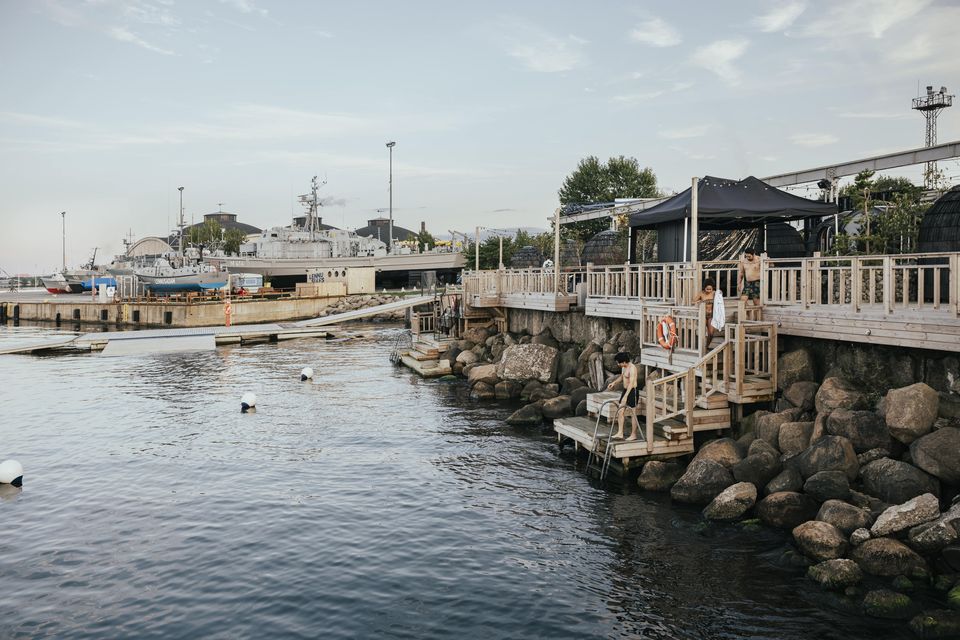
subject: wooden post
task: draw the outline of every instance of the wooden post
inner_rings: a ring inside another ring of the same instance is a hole
[[[696,273],[698,258],[698,178],[693,176],[691,191],[691,219],[690,232],[691,238],[690,242],[691,246],[691,259],[694,273]]]
[[[895,289],[893,281],[893,271],[890,256],[883,256],[883,286],[884,308],[886,313],[892,313],[893,307],[893,300]]]
[[[560,271],[560,208],[557,208],[555,214],[554,227],[555,225],[554,242],[554,293],[560,293],[559,277]]]
[[[645,411],[646,425],[646,433],[645,435],[648,453],[652,452],[653,446],[653,438],[656,408],[654,388],[655,382],[646,385],[646,394],[647,398]]]
[[[745,350],[744,329],[746,325],[740,323],[736,328],[736,348],[735,352],[736,370],[735,374],[736,380],[736,394],[739,400],[743,395],[743,388],[745,373]]]
[[[695,368],[692,367],[687,370],[685,384],[685,406],[687,433],[688,437],[692,439],[694,435],[694,419],[695,397],[696,377]]]
[[[954,253],[949,256],[949,266],[948,281],[950,285],[948,294],[949,298],[948,301],[951,312],[955,315],[960,315],[960,310],[958,310],[958,300],[960,300],[960,254]]]

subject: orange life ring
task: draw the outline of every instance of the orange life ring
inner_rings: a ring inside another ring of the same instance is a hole
[[[656,336],[659,343],[664,349],[672,350],[677,342],[677,335],[675,321],[671,316],[667,315],[657,321]]]

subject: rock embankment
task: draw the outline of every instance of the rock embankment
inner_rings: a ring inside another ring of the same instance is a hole
[[[323,317],[346,312],[359,310],[386,304],[400,300],[397,296],[386,294],[374,294],[370,295],[354,295],[341,298],[335,303],[327,307],[320,312],[319,317]],[[375,315],[368,319],[377,322],[398,322],[406,320],[406,310],[398,310]]]
[[[943,637],[941,631],[960,632],[960,497],[960,420],[940,408],[940,394],[922,382],[890,390],[882,399],[865,394],[854,381],[830,374],[818,382],[811,355],[802,350],[782,354],[779,359],[779,396],[775,412],[756,411],[734,430],[737,438],[720,438],[703,444],[691,460],[650,461],[643,466],[637,482],[641,490],[668,492],[674,501],[701,506],[707,520],[761,522],[789,533],[795,549],[791,556],[807,566],[809,578],[823,588],[842,591],[845,598],[854,599],[866,616],[911,620],[909,626],[921,637]],[[619,371],[613,357],[618,350],[639,356],[639,336],[629,330],[583,345],[559,343],[547,329],[536,335],[496,334],[485,329],[471,329],[450,353],[456,373],[467,378],[474,399],[513,399],[525,403],[506,420],[514,426],[538,426],[555,418],[586,414],[586,394],[602,389]],[[924,608],[911,593],[915,581],[929,582],[945,593],[949,608]]]

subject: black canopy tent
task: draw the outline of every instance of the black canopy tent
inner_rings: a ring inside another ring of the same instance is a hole
[[[631,249],[634,245],[637,229],[656,229],[658,233],[658,259],[661,263],[685,260],[681,246],[694,227],[702,231],[762,228],[766,223],[791,221],[836,214],[835,204],[814,201],[781,191],[752,176],[739,181],[707,176],[697,182],[697,225],[686,225],[694,206],[691,188],[650,209],[632,214],[629,221],[631,229]]]

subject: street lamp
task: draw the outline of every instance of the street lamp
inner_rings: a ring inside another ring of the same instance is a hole
[[[179,224],[180,232],[179,247],[182,260],[184,257],[184,236],[183,231],[184,227],[183,210],[183,194],[184,186],[178,187],[180,203],[180,215]]]
[[[389,151],[389,250],[392,254],[393,246],[393,229],[392,206],[392,151],[397,142],[391,141],[385,144]]]
[[[63,211],[59,213],[62,217],[62,259],[63,264],[62,266],[64,274],[66,271],[65,243],[65,216],[67,212]]]

